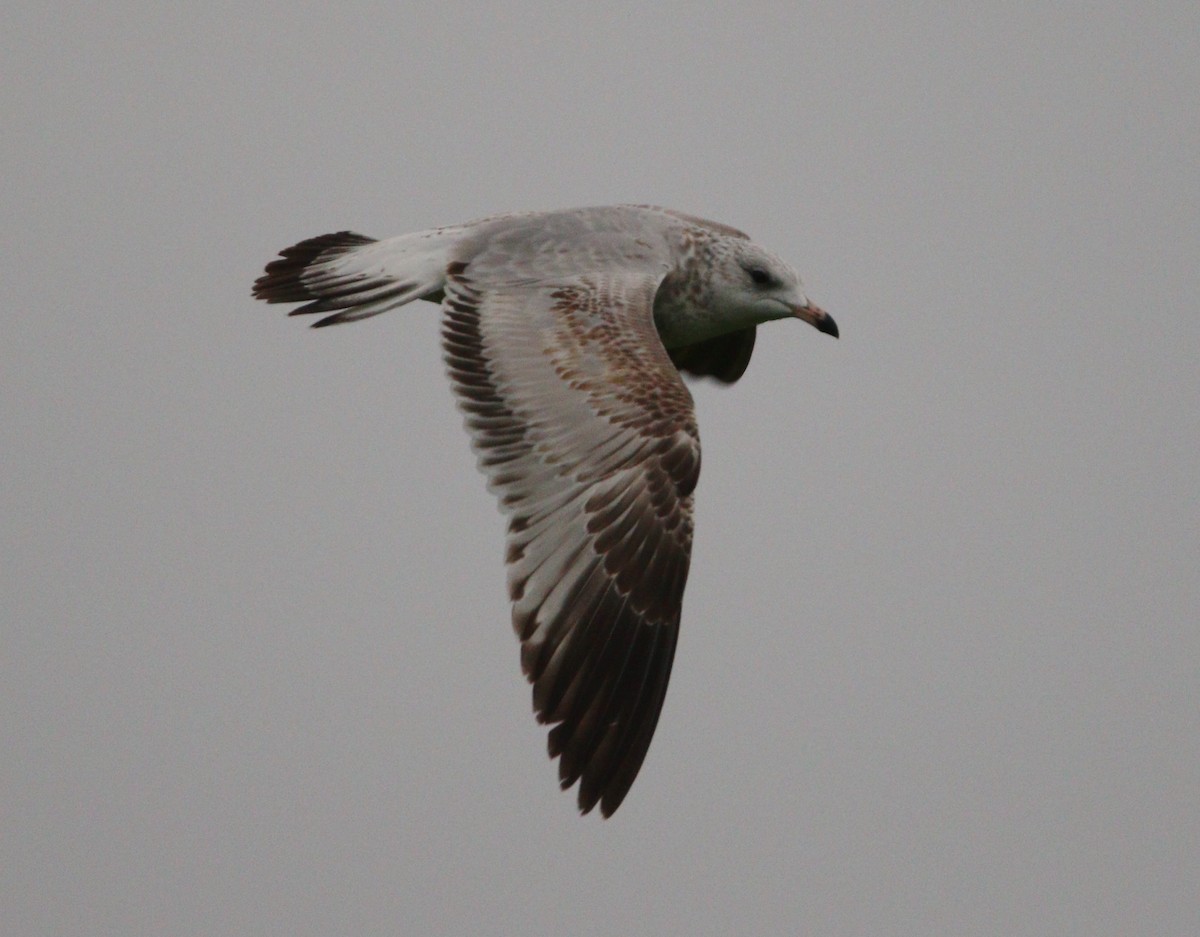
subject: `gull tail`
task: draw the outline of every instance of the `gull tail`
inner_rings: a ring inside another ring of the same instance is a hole
[[[280,258],[269,263],[253,287],[253,297],[269,303],[306,303],[288,314],[293,315],[332,313],[312,324],[319,327],[364,319],[390,310],[418,298],[441,302],[450,248],[456,239],[454,229],[442,228],[400,236],[380,241],[347,230],[304,240],[280,252]]]

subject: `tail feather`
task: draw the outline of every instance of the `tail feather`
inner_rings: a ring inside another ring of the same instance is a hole
[[[288,314],[295,315],[334,313],[314,322],[314,328],[368,318],[419,298],[440,301],[445,272],[448,241],[441,229],[379,241],[347,230],[304,240],[280,252],[280,258],[270,262],[253,286],[253,297],[269,303],[306,303]]]
[[[267,264],[264,274],[256,280],[253,289],[253,296],[269,303],[297,302],[316,298],[318,294],[302,282],[301,276],[320,260],[327,260],[366,244],[376,243],[376,240],[350,231],[341,231],[304,240],[280,252],[280,258]]]
[[[312,327],[321,327],[368,318],[409,302],[419,296],[417,284],[403,283],[393,287],[356,291],[354,293],[333,298],[323,298],[307,304],[289,312],[289,316],[316,314],[337,310],[343,310],[314,322]]]

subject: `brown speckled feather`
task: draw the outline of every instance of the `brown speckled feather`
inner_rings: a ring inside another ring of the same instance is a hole
[[[699,474],[699,444],[690,395],[655,334],[651,315],[656,279],[643,273],[608,273],[490,289],[474,282],[470,263],[448,280],[443,344],[450,374],[483,468],[510,518],[507,554],[514,627],[522,643],[521,665],[534,687],[534,707],[540,721],[554,724],[549,739],[550,754],[560,759],[559,775],[564,789],[579,780],[579,806],[585,813],[597,804],[607,817],[618,807],[641,767],[662,706],[675,648],[692,538],[692,492]]]

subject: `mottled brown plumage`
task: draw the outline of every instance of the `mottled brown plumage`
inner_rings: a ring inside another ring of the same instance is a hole
[[[642,765],[662,707],[675,651],[692,538],[692,500],[701,462],[692,401],[678,371],[734,382],[749,364],[757,323],[795,315],[836,336],[834,321],[808,302],[792,269],[734,229],[655,207],[617,206],[558,212],[511,214],[379,241],[346,232],[316,238],[287,249],[255,284],[254,295],[269,302],[308,302],[294,313],[330,313],[317,326],[365,318],[419,297],[442,303],[444,359],[480,464],[509,519],[506,557],[513,621],[538,720],[552,725],[548,745],[564,789],[579,781],[578,805],[610,815],[621,804]]]

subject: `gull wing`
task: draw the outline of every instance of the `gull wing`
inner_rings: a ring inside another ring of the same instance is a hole
[[[632,268],[577,276],[514,280],[503,273],[514,259],[510,242],[498,263],[484,250],[475,261],[451,263],[446,283],[443,341],[450,377],[481,465],[508,516],[507,557],[513,624],[521,643],[521,666],[533,686],[533,705],[539,721],[553,725],[548,739],[564,790],[579,780],[578,805],[585,814],[598,804],[605,817],[617,810],[642,765],[662,708],[675,649],[692,539],[692,493],[699,475],[700,451],[691,397],[654,329],[652,306],[659,275]]]

